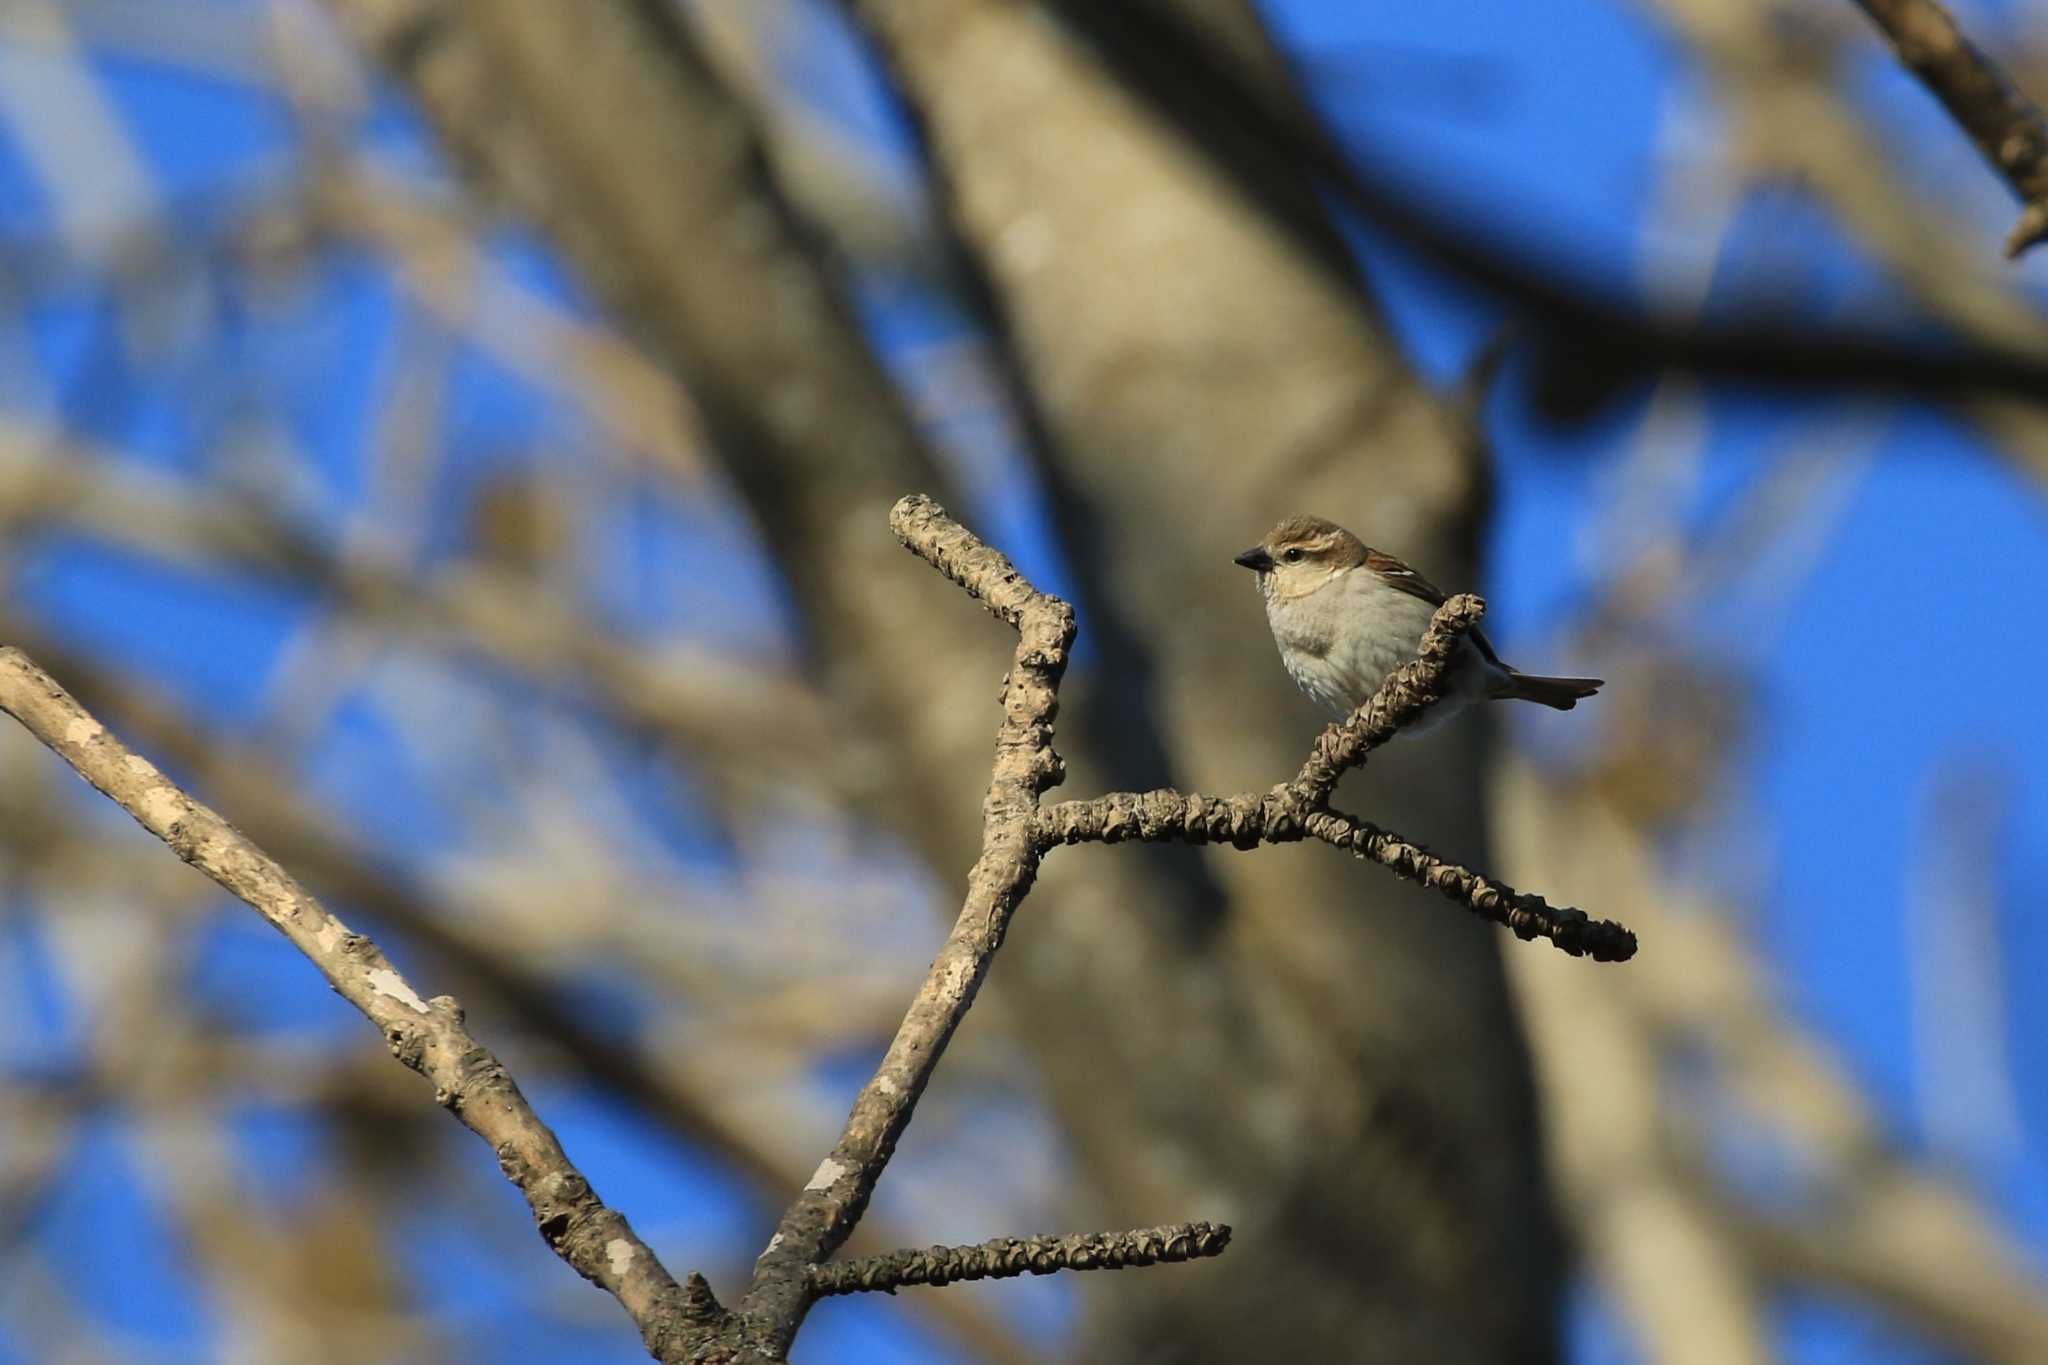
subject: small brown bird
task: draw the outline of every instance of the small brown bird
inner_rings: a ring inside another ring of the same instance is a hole
[[[1284,666],[1303,691],[1325,707],[1343,716],[1370,697],[1393,669],[1414,658],[1428,624],[1447,596],[1399,559],[1368,547],[1346,529],[1315,516],[1292,516],[1278,523],[1260,544],[1236,556],[1235,562],[1254,571]],[[1462,641],[1446,679],[1445,696],[1416,729],[1426,728],[1476,699],[1530,700],[1565,711],[1600,688],[1601,679],[1525,675],[1502,663],[1483,633],[1475,629]]]

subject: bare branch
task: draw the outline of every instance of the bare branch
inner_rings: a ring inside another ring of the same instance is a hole
[[[226,567],[284,578],[326,595],[353,623],[499,665],[551,686],[588,691],[628,725],[648,732],[680,751],[706,756],[735,785],[759,781],[765,764],[778,784],[805,779],[826,739],[822,701],[811,689],[771,670],[676,647],[647,648],[596,624],[561,594],[499,569],[472,562],[422,578],[404,573],[377,555],[330,547],[255,506],[200,498],[173,480],[154,478],[120,466],[120,452],[0,418],[0,442],[33,453],[0,466],[0,522],[58,524],[172,562]]]
[[[687,1336],[688,1305],[674,1279],[619,1213],[604,1204],[496,1058],[464,1029],[462,1009],[451,996],[423,999],[367,936],[353,932],[217,812],[188,796],[148,761],[119,741],[20,650],[0,646],[0,706],[178,855],[257,911],[314,962],[336,991],[378,1026],[395,1056],[434,1083],[436,1099],[493,1149],[507,1178],[521,1191],[550,1247],[586,1278],[616,1297],[638,1326],[650,1351],[664,1357]]]
[[[0,611],[0,638],[15,638],[65,677],[96,714],[185,776],[189,784],[238,814],[254,839],[295,868],[306,881],[402,933],[410,944],[485,993],[487,1006],[545,1041],[585,1076],[672,1133],[717,1157],[772,1198],[799,1184],[807,1174],[769,1133],[777,1118],[744,1120],[713,1101],[672,1050],[593,1029],[565,1004],[555,983],[524,959],[517,939],[507,939],[502,918],[482,905],[431,897],[313,805],[254,746],[200,730],[166,702],[30,635],[28,626]],[[962,1296],[925,1297],[916,1309],[959,1340],[975,1359],[1021,1362],[1028,1354],[971,1300]],[[255,1058],[209,1059],[210,1063],[248,1082]],[[868,1219],[864,1231],[882,1247],[903,1239],[903,1232]],[[276,1095],[287,1078],[266,1073],[257,1089]],[[11,1131],[0,1143],[0,1151],[17,1154],[25,1144]],[[496,922],[497,933],[463,928],[480,917]],[[48,847],[49,835],[17,828],[16,834]],[[104,868],[108,855],[94,843],[90,861]],[[17,1199],[0,1198],[0,1209],[28,1207]],[[310,1078],[294,1069],[288,1079],[300,1087]],[[849,1006],[842,986],[837,1005],[842,1018]],[[8,1225],[0,1218],[0,1245]]]
[[[1626,961],[1636,950],[1636,936],[1621,924],[1592,918],[1572,907],[1557,907],[1436,856],[1399,835],[1330,808],[1327,801],[1340,778],[1441,699],[1443,677],[1458,641],[1476,625],[1485,607],[1478,597],[1461,593],[1436,611],[1415,659],[1389,674],[1375,694],[1344,720],[1321,732],[1296,778],[1267,792],[1217,797],[1166,790],[1113,793],[1086,801],[1061,802],[1040,812],[1036,834],[1046,846],[1087,842],[1225,842],[1242,849],[1315,837],[1437,891],[1481,917],[1511,929],[1522,939],[1545,938],[1567,953],[1603,961]]]
[[[1573,956],[1588,955],[1598,961],[1625,961],[1633,956],[1638,945],[1633,931],[1610,920],[1595,920],[1577,908],[1552,906],[1539,896],[1523,892],[1445,860],[1394,833],[1333,809],[1310,817],[1307,831],[1314,837],[1343,848],[1460,903],[1476,915],[1507,928],[1525,941],[1542,936]]]
[[[1054,1248],[1126,1254],[1130,1239],[1183,1231],[1194,1242],[1217,1238],[1205,1255],[1221,1250],[1228,1231],[1201,1225],[1069,1242],[1000,1240],[974,1248],[899,1253],[828,1270],[821,1265],[857,1222],[943,1051],[968,1009],[1045,852],[1061,843],[1139,839],[1227,840],[1240,847],[1299,840],[1317,823],[1323,837],[1432,885],[1528,935],[1545,932],[1567,951],[1614,959],[1633,953],[1634,936],[1614,924],[1595,927],[1430,857],[1420,849],[1327,809],[1327,798],[1341,776],[1441,698],[1443,679],[1458,643],[1479,622],[1484,603],[1470,595],[1455,596],[1437,611],[1413,661],[1394,671],[1366,703],[1318,737],[1297,778],[1266,793],[1214,798],[1166,792],[1127,793],[1040,809],[1040,796],[1065,775],[1052,743],[1059,688],[1076,628],[1069,605],[1034,588],[1005,556],[982,542],[925,496],[911,495],[897,502],[889,520],[899,540],[1019,632],[1014,661],[1001,692],[1004,711],[984,814],[983,843],[957,920],[879,1068],[857,1097],[841,1137],[787,1213],[756,1266],[754,1281],[732,1324],[744,1348],[782,1355],[814,1300],[822,1294],[1030,1270],[1039,1256],[1046,1271],[1063,1267]]]
[[[1061,779],[1063,765],[1051,745],[1058,689],[1076,627],[1068,604],[1037,591],[1004,556],[981,542],[927,498],[912,495],[896,503],[889,520],[897,538],[1018,630],[1013,665],[1003,687],[1004,714],[984,815],[982,852],[970,872],[962,910],[877,1070],[861,1091],[837,1143],[784,1216],[756,1268],[753,1284],[739,1310],[751,1338],[778,1354],[785,1351],[815,1295],[810,1272],[843,1242],[861,1215],[940,1057],[974,998],[1013,913],[1034,880],[1043,848],[1033,829],[1040,794]]]
[[[1208,1221],[1153,1228],[1062,1237],[1000,1238],[971,1246],[910,1249],[814,1268],[811,1289],[820,1297],[875,1291],[890,1293],[905,1285],[943,1285],[960,1281],[1048,1274],[1061,1270],[1116,1269],[1218,1256],[1229,1244],[1231,1228]]]
[[[1771,1358],[1763,1299],[1781,1282],[1871,1303],[1965,1359],[2009,1363],[2048,1359],[2048,1316],[2039,1271],[1991,1215],[1947,1179],[1903,1154],[1839,1057],[1790,1021],[1755,957],[1732,928],[1739,911],[1670,882],[1659,867],[1654,840],[1630,822],[1630,809],[1593,785],[1542,779],[1524,763],[1502,772],[1494,804],[1505,858],[1531,875],[1578,884],[1629,903],[1659,947],[1613,991],[1590,995],[1544,955],[1516,954],[1510,961],[1551,1106],[1546,1154],[1558,1165],[1557,1187],[1573,1206],[1589,1263],[1634,1331],[1667,1359],[1708,1364]],[[1714,1134],[1698,1131],[1699,1088],[1712,1083],[1732,1102],[1744,1133],[1780,1152],[1800,1181],[1763,1209],[1740,1177],[1731,1183],[1714,1162]],[[1684,1084],[1674,1084],[1670,1057],[1685,1057]]]
[[[2048,237],[2048,124],[2037,105],[2017,90],[1996,64],[1963,33],[1939,0],[1855,0],[1885,36],[1901,60],[1937,98],[2024,205],[2022,217],[2007,240],[2006,253],[2012,259]]]

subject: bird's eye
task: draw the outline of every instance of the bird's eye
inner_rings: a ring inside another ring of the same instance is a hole
[[[1283,558],[1289,562],[1299,562],[1303,557],[1303,551],[1297,547],[1295,548],[1290,548],[1284,552]]]

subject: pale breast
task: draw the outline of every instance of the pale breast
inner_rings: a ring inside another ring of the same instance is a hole
[[[1285,602],[1268,599],[1269,619],[1287,671],[1301,689],[1325,708],[1342,716],[1374,693],[1390,672],[1413,659],[1434,610],[1428,602],[1385,585],[1363,570],[1340,575],[1319,591]],[[1443,718],[1467,700],[1481,663],[1468,647],[1462,651],[1452,678],[1451,696],[1432,720]]]
[[[1317,703],[1333,713],[1344,714],[1353,707],[1345,673],[1324,657],[1282,649],[1282,658],[1287,671],[1299,688]]]
[[[1434,611],[1428,602],[1384,585],[1365,571],[1348,574],[1332,595],[1334,610],[1342,615],[1342,624],[1333,632],[1329,661],[1344,677],[1351,706],[1373,693],[1391,671],[1413,658]]]

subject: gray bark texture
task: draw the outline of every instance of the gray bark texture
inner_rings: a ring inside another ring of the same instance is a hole
[[[991,984],[992,1001],[1031,1048],[1082,1166],[1075,1213],[1087,1227],[1213,1217],[1237,1228],[1233,1255],[1149,1281],[1095,1276],[1091,1357],[1107,1361],[1537,1361],[1552,1354],[1558,1273],[1526,1068],[1491,928],[1436,911],[1429,894],[1308,849],[1228,850],[1075,850],[1048,867]],[[1099,665],[1070,687],[1067,794],[1165,785],[1228,792],[1280,780],[1316,724],[1276,664],[1254,596],[1229,557],[1284,512],[1322,511],[1456,586],[1466,583],[1482,473],[1371,316],[1319,274],[1041,11],[1007,0],[875,0],[858,6],[925,129],[955,231],[989,291],[1038,422]],[[945,876],[961,877],[979,845],[995,636],[879,529],[899,494],[947,485],[766,172],[744,116],[700,58],[676,9],[653,0],[329,0],[407,86],[478,187],[540,224],[593,287],[689,384],[764,535],[789,576],[839,720],[836,760]],[[1377,760],[1363,810],[1463,862],[1480,853],[1477,732],[1468,725]],[[1194,17],[1267,79],[1282,79],[1248,5],[1205,0]]]

